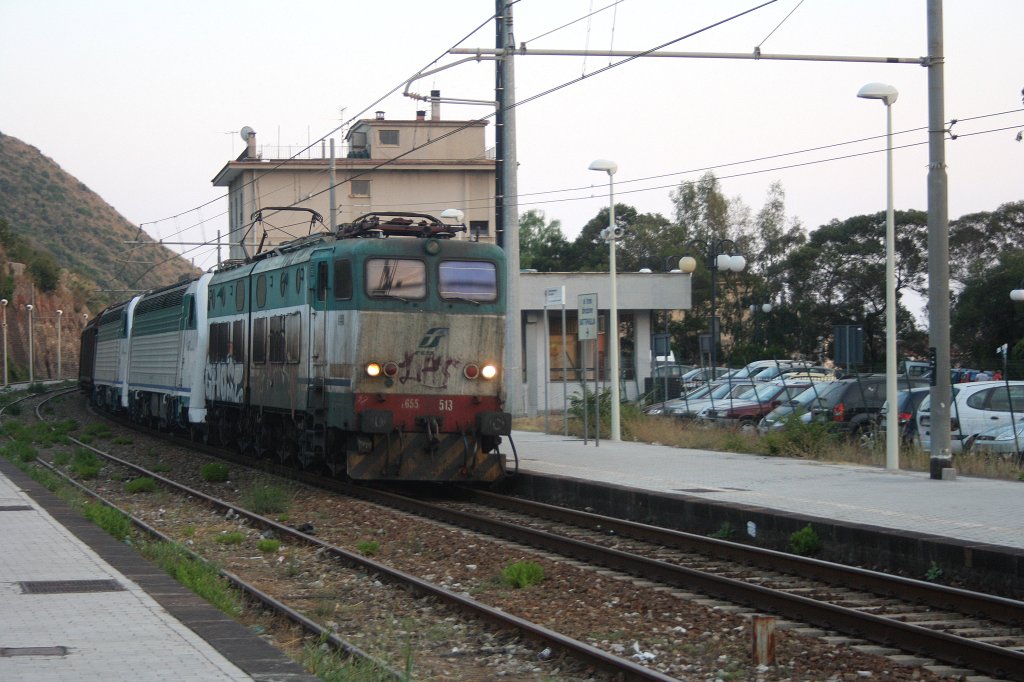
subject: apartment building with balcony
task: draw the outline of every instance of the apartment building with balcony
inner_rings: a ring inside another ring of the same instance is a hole
[[[458,236],[494,242],[494,194],[495,162],[485,143],[486,121],[441,120],[438,105],[434,104],[430,118],[421,110],[414,120],[389,120],[381,110],[373,118],[359,120],[346,132],[344,144],[335,150],[335,220],[340,225],[371,211],[401,210],[439,215],[444,209],[455,208],[464,212],[468,232]],[[309,233],[308,213],[264,211],[264,222],[252,224],[253,216],[261,208],[286,206],[310,209],[322,215],[325,225],[330,226],[330,152],[326,141],[295,156],[257,143],[257,134],[246,129],[246,148],[238,158],[227,163],[212,180],[214,186],[228,188],[229,196],[229,259],[255,254],[263,239],[263,250]],[[313,231],[328,229],[317,225]]]

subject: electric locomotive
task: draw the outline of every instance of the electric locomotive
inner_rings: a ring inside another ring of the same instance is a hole
[[[306,467],[321,467],[355,480],[494,481],[506,474],[500,438],[510,434],[511,416],[503,410],[500,366],[505,326],[505,260],[500,247],[453,238],[455,228],[423,213],[370,213],[332,234],[317,234],[290,242],[243,261],[228,263],[196,280],[153,291],[106,310],[83,331],[83,353],[95,352],[95,373],[81,382],[97,402],[158,426],[189,429],[196,438]],[[105,357],[121,352],[112,375],[100,381],[101,350]]]

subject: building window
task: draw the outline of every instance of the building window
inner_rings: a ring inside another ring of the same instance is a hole
[[[489,237],[490,233],[488,221],[470,221],[469,225],[470,229],[470,236],[474,238],[482,236],[483,237]]]
[[[391,146],[395,146],[399,145],[399,130],[379,130],[379,141],[381,145]]]
[[[370,196],[370,180],[352,180],[350,183],[350,196]]]

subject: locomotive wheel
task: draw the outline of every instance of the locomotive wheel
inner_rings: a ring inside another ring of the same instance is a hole
[[[209,415],[201,433],[203,443],[210,446],[216,446],[220,445],[218,434],[219,433],[218,420],[215,416]]]
[[[333,476],[339,478],[344,478],[347,473],[347,469],[346,456],[344,446],[345,442],[344,437],[340,436],[334,429],[328,431],[326,440],[325,465]]]
[[[299,432],[294,423],[287,421],[282,421],[276,430],[281,443],[277,449],[279,461],[283,464],[289,465],[297,461],[299,449]]]

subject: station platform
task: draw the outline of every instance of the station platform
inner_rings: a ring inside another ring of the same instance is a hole
[[[513,431],[521,472],[572,478],[643,490],[666,495],[774,511],[843,524],[894,530],[907,534],[925,535],[958,541],[963,546],[984,545],[1001,547],[1020,558],[1024,552],[1024,482],[958,476],[953,480],[931,480],[929,473],[745,454],[688,449],[631,442],[588,441],[535,432]]]
[[[136,550],[114,539],[0,457],[0,680],[41,682],[101,680],[166,681],[236,681],[249,680],[291,682],[316,680],[275,648],[174,581],[167,574],[138,555]]]

